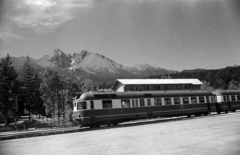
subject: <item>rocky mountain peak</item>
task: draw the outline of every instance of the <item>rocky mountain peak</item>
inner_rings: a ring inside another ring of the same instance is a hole
[[[71,63],[72,59],[71,61],[72,56],[71,55],[67,55],[62,51],[59,49],[55,49],[53,52],[47,55],[46,55],[42,58],[41,59],[41,60],[45,60],[51,62],[52,62],[56,65],[61,68],[67,68],[71,66]]]

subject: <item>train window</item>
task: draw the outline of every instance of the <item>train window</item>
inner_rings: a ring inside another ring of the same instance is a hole
[[[103,99],[102,104],[103,109],[111,109],[112,107],[112,100],[104,100]]]
[[[147,102],[148,106],[151,106],[151,99],[147,99]]]
[[[94,101],[89,102],[91,103],[91,109],[94,109]]]
[[[144,99],[140,99],[140,107],[141,107],[145,106]]]
[[[157,106],[162,105],[162,103],[161,98],[155,98],[154,101],[154,105]]]
[[[191,103],[193,104],[197,103],[197,98],[195,97],[191,97]]]
[[[186,97],[181,98],[183,99],[183,104],[189,104],[189,99],[190,98]]]
[[[231,101],[236,101],[235,95],[231,95]]]
[[[86,103],[87,102],[77,102],[77,110],[87,109],[85,108],[87,108]]]
[[[132,99],[132,107],[138,107],[138,100],[136,99]]]
[[[205,100],[203,96],[199,97],[199,103],[205,103]]]
[[[115,94],[110,94],[110,97],[113,98],[117,98],[117,95]]]
[[[239,102],[240,98],[240,95],[237,95],[237,99]]]
[[[130,100],[121,100],[122,109],[123,108],[127,108],[131,107],[130,104]]]
[[[180,97],[175,97],[174,100],[174,104],[180,104]]]
[[[110,97],[109,94],[102,94],[102,97],[105,98],[109,98]]]
[[[215,100],[214,96],[210,96],[209,98],[211,103],[215,102]]]
[[[94,94],[94,97],[97,98],[102,98],[102,95],[100,94]]]
[[[164,105],[171,105],[171,98],[164,98]]]
[[[228,100],[226,95],[223,96],[223,101],[225,102],[229,101]]]
[[[136,98],[135,102],[136,100],[136,107],[138,107],[138,100]]]
[[[153,95],[151,94],[144,94],[145,97],[151,97]]]
[[[133,100],[132,98],[132,107],[136,107],[135,102],[134,98]]]

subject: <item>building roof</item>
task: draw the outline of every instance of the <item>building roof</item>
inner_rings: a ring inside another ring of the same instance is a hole
[[[200,85],[203,83],[197,79],[118,79],[115,81],[118,81],[123,84],[125,85],[129,85],[129,84],[133,85],[137,85],[140,84],[138,85],[151,84],[187,84]]]

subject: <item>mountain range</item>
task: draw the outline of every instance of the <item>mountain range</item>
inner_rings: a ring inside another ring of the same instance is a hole
[[[130,67],[128,66],[122,65],[100,54],[87,51],[88,50],[83,50],[79,53],[75,53],[72,55],[65,53],[59,49],[55,49],[51,54],[45,55],[41,58],[37,60],[37,59],[30,58],[31,62],[35,69],[37,73],[42,71],[48,67],[52,67],[58,70],[60,76],[64,78],[67,77],[74,77],[79,76],[84,79],[87,78],[91,79],[95,82],[103,82],[101,81],[113,82],[117,79],[124,78],[145,78],[149,76],[166,74],[178,72],[177,71],[169,70],[163,68],[157,67],[152,66],[147,64],[141,64]],[[12,64],[21,75],[21,69],[26,58],[22,56],[18,58],[11,57]]]

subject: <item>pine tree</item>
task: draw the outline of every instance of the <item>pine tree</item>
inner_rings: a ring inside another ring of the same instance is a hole
[[[41,98],[41,94],[39,90],[41,82],[40,78],[39,78],[38,74],[35,74],[34,81],[35,81],[34,86],[33,93],[33,97],[34,105],[32,107],[32,112],[39,115],[40,117],[40,114],[45,114],[43,103],[43,100]]]
[[[2,106],[6,108],[2,109],[1,110],[1,111],[5,117],[6,123],[9,123],[8,109],[9,110],[11,109],[11,105],[9,105],[8,99],[11,97],[12,93],[17,93],[19,85],[19,83],[17,79],[18,75],[16,71],[12,65],[11,60],[10,62],[10,57],[8,54],[5,60],[4,58],[0,63],[0,98],[3,104],[5,104]]]
[[[26,109],[28,110],[29,114],[29,118],[30,120],[30,115],[32,111],[34,108],[34,102],[33,104],[34,100],[33,98],[34,94],[34,90],[35,78],[34,68],[31,63],[30,61],[30,57],[29,59],[28,55],[23,65],[22,71],[23,75],[23,83],[25,87],[24,94],[25,92],[26,102],[27,102]]]

